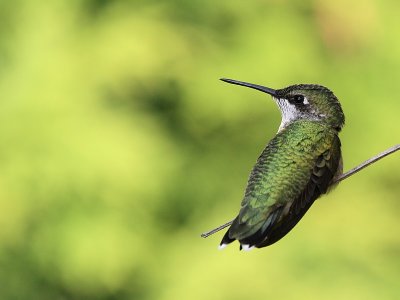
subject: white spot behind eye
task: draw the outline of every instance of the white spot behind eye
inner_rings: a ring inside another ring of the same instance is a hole
[[[303,104],[307,105],[308,103],[309,105],[309,102],[307,98],[307,97],[304,96]]]

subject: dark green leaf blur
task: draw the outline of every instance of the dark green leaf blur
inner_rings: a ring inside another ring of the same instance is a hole
[[[347,122],[341,135],[345,170],[399,142],[400,134],[400,2],[392,0],[315,1],[287,0],[252,1],[171,0],[112,1],[108,0],[30,1],[0,1],[0,299],[114,299],[207,300],[222,299],[400,299],[400,156],[394,154],[340,184],[333,192],[317,201],[297,227],[281,241],[270,247],[243,253],[236,242],[223,251],[217,250],[223,231],[203,240],[200,233],[228,221],[237,214],[249,172],[260,152],[276,132],[280,122],[280,113],[270,97],[257,91],[226,84],[217,79],[225,77],[281,88],[296,83],[317,83],[331,88],[341,101]]]

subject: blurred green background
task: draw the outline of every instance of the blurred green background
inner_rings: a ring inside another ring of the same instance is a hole
[[[400,84],[400,2],[393,0],[325,1],[321,0],[219,1],[203,0],[137,1],[79,0],[63,1],[0,1],[0,299],[343,299],[400,299],[400,238],[399,231],[400,159],[397,153],[342,183],[335,191],[319,200],[295,229],[280,242],[270,247],[248,253],[239,252],[237,242],[223,251],[216,251],[223,232],[206,239],[200,239],[200,233],[231,219],[238,211],[249,171],[266,143],[277,132],[281,115],[271,98],[253,90],[228,85],[219,81],[219,77],[227,77],[279,88],[296,83],[318,83],[330,87],[340,99],[348,121],[341,135],[346,170],[377,153],[399,142]]]

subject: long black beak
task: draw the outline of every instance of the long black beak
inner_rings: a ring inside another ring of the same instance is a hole
[[[255,84],[248,83],[231,79],[222,78],[219,80],[221,80],[228,83],[239,85],[247,87],[261,91],[273,96],[277,96],[276,94],[276,90],[263,86]]]

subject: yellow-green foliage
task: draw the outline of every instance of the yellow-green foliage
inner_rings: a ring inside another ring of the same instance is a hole
[[[329,86],[341,101],[348,122],[341,135],[346,170],[382,150],[399,142],[400,76],[399,1],[339,1],[198,1],[109,1],[105,0],[69,1],[0,1],[0,299],[203,299],[400,299],[400,259],[400,161],[398,153],[389,157],[339,185],[335,191],[319,200],[294,230],[280,242],[268,248],[247,253],[239,252],[237,243],[221,252],[216,251],[222,232],[204,240],[199,237],[200,233],[232,218],[238,211],[248,174],[259,153],[278,128],[280,116],[270,97],[255,91],[223,84],[217,78],[228,77],[279,88],[296,83],[315,83]]]

